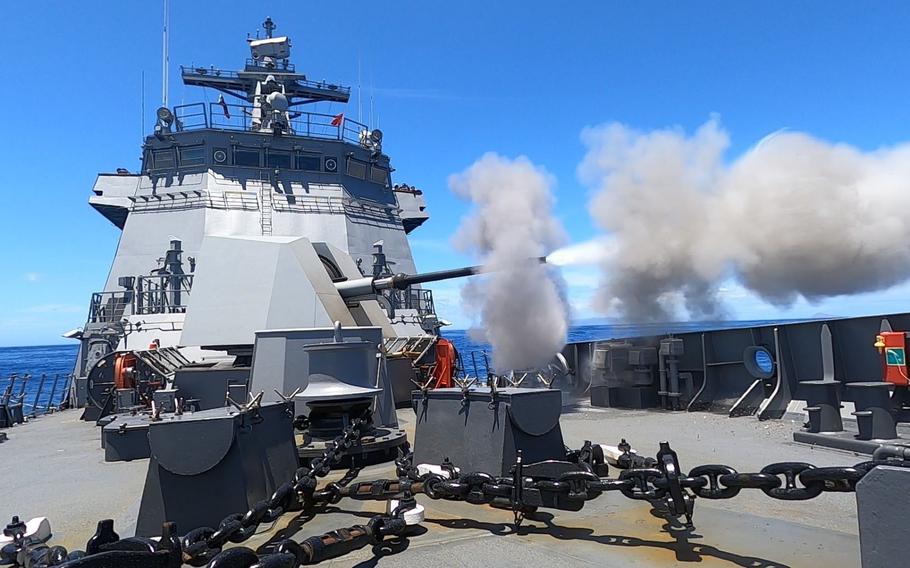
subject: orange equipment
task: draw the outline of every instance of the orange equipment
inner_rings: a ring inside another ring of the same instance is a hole
[[[433,375],[435,378],[435,388],[448,388],[453,386],[452,379],[455,371],[457,358],[456,351],[453,344],[449,341],[443,338],[439,338],[435,344],[436,364],[433,370]]]
[[[119,389],[134,388],[134,383],[133,379],[135,374],[136,357],[131,353],[123,353],[116,356],[114,366],[114,372],[115,388]]]
[[[901,386],[907,386],[910,382],[908,371],[906,351],[906,332],[881,332],[876,338],[875,346],[882,356],[884,381]]]

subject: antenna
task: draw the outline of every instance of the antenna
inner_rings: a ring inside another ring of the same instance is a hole
[[[360,77],[360,56],[358,53],[357,58],[357,122],[363,125],[363,94],[360,89],[361,84]]]
[[[168,107],[168,83],[169,61],[168,45],[169,9],[169,0],[163,0],[164,12],[163,36],[162,73],[163,77],[162,82],[162,106]]]
[[[144,68],[141,72],[140,89],[140,138],[141,142],[144,142],[145,136],[144,115],[145,117],[145,75]]]

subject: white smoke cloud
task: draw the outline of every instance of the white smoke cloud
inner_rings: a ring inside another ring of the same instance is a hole
[[[522,155],[513,160],[489,152],[460,174],[450,176],[449,185],[458,196],[469,199],[475,208],[462,222],[453,240],[457,248],[480,255],[486,274],[468,283],[462,293],[466,309],[479,316],[482,336],[493,348],[493,367],[499,371],[537,368],[545,365],[565,344],[568,325],[567,304],[562,292],[558,274],[536,260],[565,241],[565,231],[552,213],[554,198],[552,192],[553,178]]]
[[[812,303],[828,297],[885,289],[910,278],[910,224],[905,220],[910,198],[910,144],[866,152],[847,145],[827,143],[800,132],[783,131],[770,136],[730,163],[723,161],[730,141],[717,119],[710,120],[689,137],[679,128],[642,133],[616,123],[585,130],[581,137],[589,150],[579,168],[580,178],[596,190],[589,209],[597,222],[609,235],[612,249],[603,262],[604,279],[595,305],[634,320],[658,320],[675,318],[683,308],[693,318],[719,318],[726,312],[718,297],[719,283],[731,276],[767,301],[784,308],[803,298]]]

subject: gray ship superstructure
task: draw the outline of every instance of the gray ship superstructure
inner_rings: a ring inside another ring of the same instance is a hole
[[[183,83],[219,91],[218,101],[159,108],[154,133],[144,139],[141,171],[98,175],[89,203],[123,232],[103,291],[93,295],[86,327],[76,335],[82,343],[75,375],[86,378],[95,364],[113,350],[253,344],[252,332],[260,328],[327,326],[338,320],[346,325],[376,325],[400,348],[410,343],[409,352],[419,353],[430,345],[438,327],[430,292],[416,285],[354,300],[342,298],[330,284],[366,276],[383,277],[416,271],[407,235],[429,218],[421,191],[407,185],[393,185],[391,160],[383,151],[383,133],[346,117],[344,112],[325,114],[308,111],[317,102],[347,103],[351,91],[346,86],[310,80],[290,62],[290,38],[273,36],[275,24],[267,18],[263,39],[248,39],[250,56],[241,72],[205,67],[182,67]],[[188,349],[190,358],[205,357],[205,353]]]

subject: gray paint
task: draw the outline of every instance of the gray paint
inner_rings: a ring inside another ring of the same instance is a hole
[[[232,385],[240,385],[246,390],[249,383],[250,373],[250,367],[236,367],[230,364],[223,363],[204,363],[185,366],[175,372],[174,379],[174,386],[179,389],[180,397],[187,401],[195,400],[199,410],[205,410],[227,406],[225,397]],[[242,403],[246,402],[246,397],[234,401]]]
[[[806,400],[813,386],[799,384],[808,381],[839,381],[838,394],[841,401],[852,402],[855,390],[846,387],[849,383],[882,380],[880,355],[872,345],[884,321],[897,330],[910,330],[910,313],[893,314],[786,323],[738,328],[719,329],[700,332],[677,332],[668,324],[668,331],[684,342],[684,353],[680,358],[679,373],[692,373],[696,387],[696,395],[688,404],[688,410],[710,410],[728,414],[754,385],[756,377],[749,372],[743,358],[747,348],[758,346],[768,349],[774,357],[775,373],[759,405],[753,397],[746,406],[756,409],[760,418],[781,418],[791,400]],[[574,369],[573,391],[582,392],[590,385],[604,384],[592,359],[598,342],[581,342],[567,345],[563,353]],[[625,338],[635,346],[655,346],[670,334]],[[658,368],[654,365],[654,389],[658,388]]]
[[[137,521],[136,535],[155,536],[160,534],[162,521],[176,522],[181,534],[202,526],[217,527],[222,518],[231,513],[244,512],[254,503],[271,495],[279,485],[291,479],[297,467],[291,412],[284,403],[264,404],[259,410],[242,413],[226,408],[168,417],[149,426],[151,457]]]
[[[899,559],[907,557],[907,539],[908,535],[906,513],[910,508],[910,470],[889,466],[879,466],[870,471],[856,486],[856,496],[862,564],[862,568],[892,568],[899,565],[903,565]]]
[[[507,475],[520,449],[525,464],[552,459],[565,460],[565,449],[559,423],[561,408],[561,392],[557,390],[514,388],[501,389],[494,396],[488,391],[469,391],[465,398],[459,388],[413,392],[413,404],[417,419],[414,442],[414,463],[440,464],[447,457],[465,473],[476,471],[486,472],[496,475]]]
[[[302,396],[296,410],[300,414],[306,414],[308,410],[305,405],[311,372],[311,352],[305,347],[320,344],[330,344],[333,340],[335,332],[334,326],[308,329],[270,330],[256,332],[251,377],[251,392],[263,391],[265,400],[278,400],[277,391],[286,396],[300,388]],[[348,377],[353,385],[362,388],[381,388],[374,411],[374,422],[384,426],[397,426],[397,420],[394,410],[394,395],[384,359],[375,357],[382,342],[382,329],[378,327],[342,327],[344,341],[359,343],[363,342],[373,347],[365,357],[353,363],[350,369],[340,368],[337,377]],[[366,370],[361,376],[348,373],[356,367]],[[318,372],[318,366],[313,368]]]
[[[287,290],[274,306],[264,306],[255,294],[276,288],[293,269],[285,262],[272,271],[257,259],[260,249],[233,242],[236,247],[203,245],[214,237],[305,237],[314,242],[325,242],[357,272],[347,277],[358,277],[357,260],[369,269],[374,242],[383,240],[386,256],[397,272],[417,272],[406,234],[429,218],[421,191],[394,189],[390,175],[375,182],[369,172],[364,180],[348,174],[347,159],[356,159],[369,169],[393,170],[389,159],[374,142],[358,139],[362,126],[346,118],[336,137],[319,128],[297,127],[291,132],[265,132],[217,120],[219,105],[201,105],[200,122],[191,120],[188,107],[173,109],[177,122],[156,125],[155,134],[144,139],[142,172],[98,175],[89,203],[123,231],[103,290],[119,291],[118,278],[147,274],[158,266],[158,260],[172,238],[181,239],[186,256],[194,257],[203,273],[208,266],[219,275],[194,291],[187,307],[191,318],[199,298],[214,294],[213,302],[223,309],[229,300],[216,293],[242,278],[251,295],[229,297],[238,306],[269,308],[266,314],[240,309],[236,323],[210,313],[201,315],[188,337],[180,337],[181,321],[171,322],[175,332],[163,334],[162,345],[252,344],[252,330],[268,327],[296,327],[326,325],[338,319],[347,325],[384,325],[386,334],[423,335],[419,320],[403,314],[392,324],[377,308],[362,302],[353,318],[342,302],[327,308],[331,317],[325,318],[324,296],[313,302],[313,291],[305,284],[289,299]],[[189,69],[183,75],[187,84],[222,89],[254,104],[256,114],[264,108],[258,94],[273,70],[260,61],[238,74]],[[346,100],[346,88],[306,80],[304,75],[288,72],[277,77],[296,115],[299,105],[318,100]],[[319,171],[266,165],[270,151],[320,156]],[[246,167],[234,162],[234,147],[254,148],[261,153],[260,167]],[[176,160],[167,167],[155,162],[154,152],[168,151]],[[87,343],[102,332],[87,325],[81,353],[88,353]],[[202,151],[193,161],[176,159],[190,146]],[[81,354],[76,374],[87,373]],[[143,324],[148,318],[131,317],[132,324]],[[329,157],[338,164],[334,171],[326,165]],[[215,157],[218,149],[224,149],[227,159]],[[305,276],[313,280],[312,269]],[[203,313],[213,306],[201,306]]]
[[[198,268],[193,290],[193,300],[187,312],[180,343],[184,345],[225,346],[252,344],[255,330],[329,326],[336,320],[352,326],[354,322],[344,304],[334,291],[327,273],[309,241],[304,238],[273,237],[241,238],[210,237],[206,239],[203,254],[215,258],[225,258],[225,262],[202,264]],[[243,259],[242,269],[234,262],[226,259]]]
[[[148,458],[150,454],[148,435],[149,423],[149,416],[144,414],[138,415],[120,414],[103,426],[101,434],[101,444],[105,451],[105,462],[127,461]]]

